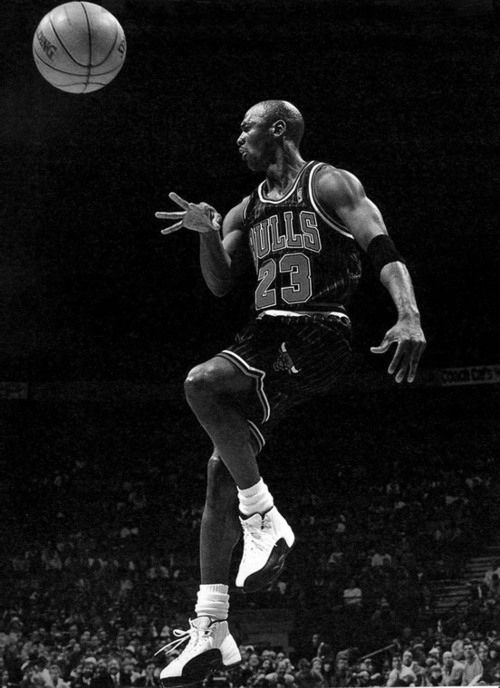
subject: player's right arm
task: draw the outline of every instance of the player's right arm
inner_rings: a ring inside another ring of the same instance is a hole
[[[160,219],[177,220],[174,224],[162,230],[162,234],[170,234],[182,228],[186,228],[199,233],[200,237],[200,265],[205,282],[214,295],[221,297],[230,291],[235,281],[243,271],[248,263],[248,253],[245,249],[245,245],[243,229],[244,219],[244,209],[247,202],[246,198],[228,212],[222,223],[222,232],[220,227],[221,217],[214,208],[206,203],[189,203],[173,192],[168,196],[183,209],[179,211],[158,212],[154,215]]]
[[[200,234],[200,265],[204,279],[208,287],[213,294],[220,297],[225,295],[232,289],[234,282],[245,268],[245,261],[246,255],[243,230],[244,210],[246,198],[240,203],[231,209],[224,218],[222,225],[222,233],[216,231]]]

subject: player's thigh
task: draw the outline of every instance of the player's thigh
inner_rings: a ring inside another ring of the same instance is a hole
[[[207,361],[198,365],[191,369],[186,378],[184,385],[187,398],[203,397],[208,396],[235,395],[248,393],[252,387],[252,382],[248,377],[229,361],[220,356],[215,356]]]

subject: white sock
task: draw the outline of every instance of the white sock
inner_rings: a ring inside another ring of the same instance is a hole
[[[215,619],[224,620],[228,618],[229,603],[228,585],[220,584],[201,584],[197,596],[197,602],[195,606],[195,611],[198,616],[208,616]]]
[[[242,489],[238,488],[239,506],[240,511],[244,516],[248,516],[257,513],[263,514],[271,509],[274,504],[273,498],[262,478],[256,484],[248,488]]]

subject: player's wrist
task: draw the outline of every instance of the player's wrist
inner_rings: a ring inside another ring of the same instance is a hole
[[[210,225],[207,225],[203,232],[200,232],[201,236],[206,237],[220,236],[220,228],[217,227],[210,223]]]
[[[415,307],[405,307],[404,309],[400,309],[398,314],[398,318],[400,321],[409,322],[420,324],[420,314],[419,310]]]

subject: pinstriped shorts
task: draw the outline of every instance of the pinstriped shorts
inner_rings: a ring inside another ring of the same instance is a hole
[[[271,310],[260,314],[236,335],[234,343],[217,355],[228,360],[242,372],[255,380],[254,393],[247,399],[240,399],[242,410],[247,417],[252,436],[259,452],[265,442],[260,426],[270,420],[276,420],[282,417],[288,409],[331,391],[349,367],[352,358],[351,343],[351,324],[349,318],[341,312],[291,312]]]

